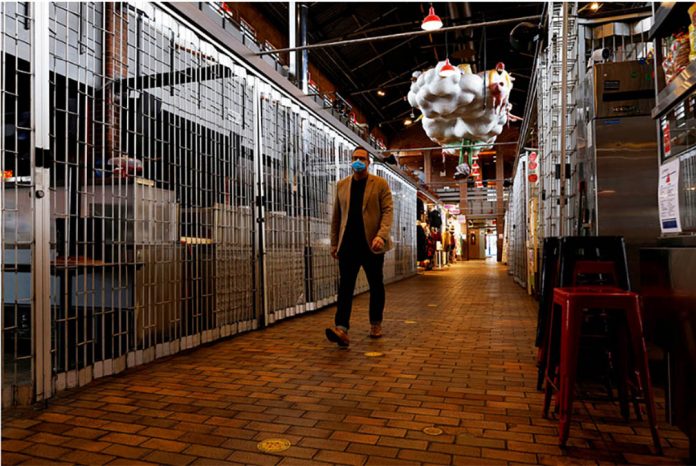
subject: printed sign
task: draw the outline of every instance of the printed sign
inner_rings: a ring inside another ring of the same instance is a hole
[[[679,199],[678,191],[679,179],[679,159],[663,164],[660,168],[658,191],[659,212],[661,231],[664,233],[678,233],[682,231],[680,222]]]

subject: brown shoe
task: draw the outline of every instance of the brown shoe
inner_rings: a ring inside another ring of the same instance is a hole
[[[368,335],[372,338],[380,338],[383,336],[382,333],[382,329],[381,325],[377,324],[378,325],[372,325],[371,328],[370,335]]]
[[[337,343],[341,347],[349,347],[350,341],[347,332],[339,328],[330,329],[332,328],[327,328],[325,331],[327,339],[332,342]]]

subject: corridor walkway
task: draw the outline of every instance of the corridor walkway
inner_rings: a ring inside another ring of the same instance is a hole
[[[508,276],[503,266],[479,261],[456,264],[449,269],[427,273],[388,287],[383,340],[368,339],[367,294],[356,298],[350,350],[341,350],[324,339],[324,328],[333,322],[333,308],[290,320],[261,331],[253,332],[97,381],[88,386],[59,395],[43,410],[26,409],[2,412],[2,464],[141,464],[145,463],[210,465],[217,464],[304,465],[322,464],[380,465],[441,464],[589,464],[633,463],[678,464],[687,456],[685,436],[664,423],[660,424],[666,457],[652,457],[647,423],[634,421],[627,424],[619,418],[618,407],[605,403],[579,403],[566,454],[557,445],[555,421],[541,419],[542,395],[535,390],[534,342],[536,303]],[[271,438],[287,439],[293,445],[282,453],[268,454],[257,450],[258,441]],[[441,435],[427,435],[424,428],[441,428]],[[661,420],[663,394],[658,390]],[[366,353],[382,353],[372,358]]]

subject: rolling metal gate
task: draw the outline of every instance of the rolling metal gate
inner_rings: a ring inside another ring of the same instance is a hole
[[[417,218],[417,203],[411,201],[416,198],[417,191],[412,185],[404,183],[397,175],[381,166],[375,166],[375,174],[386,179],[391,189],[394,203],[394,221],[392,229],[394,248],[386,253],[384,267],[384,279],[386,283],[397,280],[412,273],[413,266],[416,262],[416,223],[412,220]]]
[[[537,86],[540,169],[540,212],[539,229],[540,237],[567,235],[577,230],[577,174],[578,121],[577,115],[579,96],[579,68],[583,66],[579,59],[579,50],[577,12],[577,5],[573,3],[551,2],[548,9],[548,37],[546,49],[541,53],[537,68],[538,77]],[[562,61],[564,36],[567,40],[567,67],[566,71],[567,87],[566,109],[561,108],[563,70]],[[568,7],[568,33],[563,35],[563,10]],[[565,179],[561,180],[561,163],[562,145],[565,150]],[[562,118],[566,118],[566,134],[561,134]]]
[[[4,120],[0,142],[2,157],[2,382],[4,406],[47,399],[57,392],[198,345],[261,326],[335,302],[338,267],[329,254],[329,227],[336,180],[348,175],[352,142],[246,68],[231,55],[204,39],[156,5],[144,3],[7,3],[0,3],[0,107]],[[415,187],[388,169],[375,163],[374,172],[387,179],[394,193],[395,209],[394,236],[396,248],[386,256],[385,280],[395,280],[415,273]],[[368,289],[363,276],[356,292]]]
[[[527,230],[529,223],[529,217],[528,208],[530,199],[527,175],[527,154],[521,154],[518,159],[517,170],[514,176],[512,188],[505,221],[507,252],[507,260],[509,272],[517,283],[524,287],[527,287],[528,271],[528,243]]]

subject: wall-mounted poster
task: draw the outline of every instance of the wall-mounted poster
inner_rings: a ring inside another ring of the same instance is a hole
[[[658,197],[660,224],[662,233],[678,233],[682,231],[680,220],[678,187],[679,183],[679,160],[675,159],[662,165],[660,169],[658,191]]]

